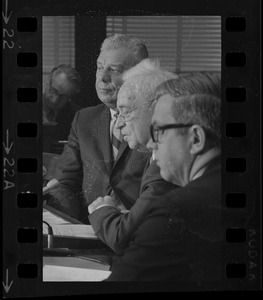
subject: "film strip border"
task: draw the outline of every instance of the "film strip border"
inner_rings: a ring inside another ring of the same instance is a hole
[[[5,84],[13,89],[3,89],[3,98],[11,102],[4,106],[3,147],[3,187],[4,199],[3,203],[4,245],[3,282],[4,294],[15,295],[38,295],[44,288],[42,281],[42,235],[41,231],[42,209],[41,195],[42,187],[42,143],[41,114],[42,69],[41,62],[42,53],[40,48],[35,49],[34,45],[41,43],[41,20],[33,16],[12,16],[12,12],[6,10],[3,32],[3,44],[5,64],[4,68],[10,67],[10,73],[15,75],[4,79]],[[254,178],[254,167],[258,164],[259,152],[259,140],[255,137],[258,133],[259,115],[255,114],[259,108],[259,90],[258,83],[251,84],[254,72],[259,72],[258,68],[254,69],[253,42],[250,46],[243,41],[252,41],[248,37],[255,34],[251,21],[242,16],[230,16],[222,18],[222,65],[223,71],[222,102],[224,117],[222,124],[222,132],[225,155],[222,161],[223,169],[223,205],[235,214],[251,214],[251,218],[246,228],[230,222],[225,229],[225,246],[223,251],[225,272],[223,276],[225,281],[238,281],[240,290],[247,289],[251,290],[259,288],[260,275],[259,258],[260,247],[259,216],[256,211],[259,209],[260,193],[257,187],[258,182]],[[15,52],[16,60],[16,66],[11,62],[7,51],[12,49],[14,45],[12,38],[18,32],[18,48]],[[14,286],[20,282],[18,289]],[[259,80],[259,73],[255,76]]]

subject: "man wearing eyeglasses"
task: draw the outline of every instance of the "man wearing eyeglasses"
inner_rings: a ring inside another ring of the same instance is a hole
[[[43,152],[51,152],[51,142],[56,143],[60,140],[66,140],[69,134],[71,123],[76,112],[83,107],[71,100],[79,93],[81,86],[81,78],[77,70],[69,65],[62,64],[52,69],[45,87],[42,104],[43,108]]]
[[[147,148],[147,143],[153,133],[153,129],[150,131],[151,120],[158,94],[156,89],[159,84],[166,81],[172,85],[171,89],[176,97],[181,93],[186,94],[195,92],[200,93],[209,93],[220,96],[220,87],[221,85],[220,76],[209,72],[188,74],[183,76],[179,76],[161,69],[157,60],[145,59],[140,63],[123,74],[124,83],[119,91],[117,105],[120,112],[117,125],[121,130],[123,137],[128,143],[130,148],[141,152],[150,151]],[[89,205],[89,220],[99,238],[103,241],[117,253],[122,254],[127,246],[133,233],[143,219],[144,214],[148,205],[157,195],[161,195],[165,193],[170,189],[178,187],[162,179],[159,168],[154,160],[154,154],[151,157],[146,165],[143,176],[139,197],[129,211],[124,214],[118,206],[118,202],[114,198],[107,196],[99,198]],[[166,127],[159,130],[165,131]],[[174,127],[179,125],[168,125]],[[155,135],[157,129],[154,128]]]
[[[178,93],[178,80],[171,80],[159,85],[157,92],[157,101],[152,119],[151,138],[147,146],[153,153],[163,179],[169,182],[181,186],[160,195],[153,196],[145,212],[143,221],[131,237],[131,241],[123,256],[112,267],[112,272],[107,281],[165,281],[173,282],[173,288],[177,290],[192,289],[196,290],[211,289],[222,285],[222,271],[221,248],[224,238],[221,216],[223,211],[221,193],[221,99],[210,94],[200,94],[186,95]]]
[[[117,105],[119,112],[116,127],[120,129],[124,140],[128,143],[129,147],[138,151],[138,153],[150,153],[146,147],[147,143],[150,138],[149,128],[155,104],[155,90],[159,84],[166,80],[179,77],[175,74],[161,69],[158,60],[146,59],[124,73],[123,78],[124,82],[119,91]],[[90,213],[89,218],[90,223],[98,237],[117,253],[122,255],[124,250],[128,245],[130,236],[142,220],[144,213],[152,194],[160,193],[174,186],[160,178],[160,171],[149,154],[149,158],[143,174],[139,197],[129,211],[124,208],[122,210],[119,202],[113,197],[107,196],[98,198],[90,204],[88,208]]]

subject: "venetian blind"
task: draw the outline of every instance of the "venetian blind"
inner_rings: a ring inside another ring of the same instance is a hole
[[[42,24],[43,28],[42,33],[43,31],[43,82],[46,78],[52,69],[60,64],[69,64],[73,67],[75,67],[75,16],[44,16]]]
[[[203,71],[201,70],[214,71],[221,71],[221,18],[218,16],[109,16],[107,19],[107,36],[117,33],[123,33],[135,36],[144,40],[148,48],[150,57],[156,57],[160,59],[161,65],[171,71],[182,72]]]

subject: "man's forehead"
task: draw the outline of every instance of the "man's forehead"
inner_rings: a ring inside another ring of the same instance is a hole
[[[102,50],[97,60],[97,63],[100,63],[113,65],[120,66],[124,66],[130,63],[131,59],[132,59],[132,55],[130,50],[126,48],[121,48],[113,49],[109,48],[111,49],[106,49]]]

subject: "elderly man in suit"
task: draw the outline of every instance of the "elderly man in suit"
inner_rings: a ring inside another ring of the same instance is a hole
[[[83,109],[77,112],[72,123],[68,143],[65,147],[55,177],[60,183],[59,188],[51,192],[52,197],[48,204],[80,220],[85,223],[89,223],[88,218],[88,205],[96,198],[109,194],[121,200],[123,206],[127,209],[131,207],[139,196],[142,174],[149,154],[132,151],[128,146],[127,142],[121,139],[120,130],[116,129],[115,124],[118,113],[116,105],[118,91],[123,82],[122,73],[148,57],[147,47],[139,39],[123,35],[114,35],[104,40],[97,62],[96,83],[96,89],[98,97],[102,103],[96,106]]]
[[[117,126],[121,129],[123,137],[128,143],[130,148],[145,152],[149,150],[146,146],[150,136],[149,128],[154,110],[156,95],[156,88],[160,83],[172,78],[177,78],[176,82],[177,88],[186,93],[198,92],[203,93],[205,92],[220,96],[220,89],[221,83],[219,74],[211,73],[207,72],[190,74],[179,77],[160,68],[157,60],[146,59],[123,74],[124,83],[119,91],[117,105],[120,112]],[[170,189],[175,189],[175,185],[162,179],[159,168],[153,160],[153,158],[150,158],[145,168],[139,197],[129,212],[120,210],[116,204],[116,200],[110,196],[100,197],[88,206],[90,214],[89,218],[90,222],[99,238],[103,241],[118,254],[123,254],[129,243],[133,233],[143,220],[146,211],[152,197],[166,193]]]
[[[131,149],[135,149],[140,153],[150,153],[146,146],[150,136],[149,128],[155,104],[155,91],[158,85],[166,80],[179,77],[175,74],[167,71],[161,68],[158,60],[146,59],[124,73],[123,77],[124,83],[119,90],[118,97],[117,106],[120,113],[117,122],[117,126],[121,131],[123,138],[128,144]],[[90,204],[88,208],[90,213],[89,221],[98,237],[118,254],[122,254],[128,243],[132,233],[137,227],[141,221],[151,193],[159,191],[168,190],[170,186],[175,187],[168,182],[165,182],[160,176],[160,172],[159,168],[153,161],[150,155],[143,175],[140,191],[140,195],[134,205],[130,208],[129,212],[120,206],[120,202],[114,197],[107,196],[100,197]]]
[[[221,198],[221,99],[210,94],[186,94],[178,89],[178,80],[174,79],[165,82],[158,87],[157,94],[157,99],[150,129],[151,139],[148,143],[148,147],[153,153],[163,179],[175,185],[174,189],[162,194],[152,195],[142,221],[137,229],[130,238],[130,242],[123,256],[112,265],[112,272],[107,281],[172,281],[174,290],[189,289],[209,289],[221,284],[221,269],[222,265],[221,256],[221,247],[224,240],[224,234],[221,217],[224,210]]]

